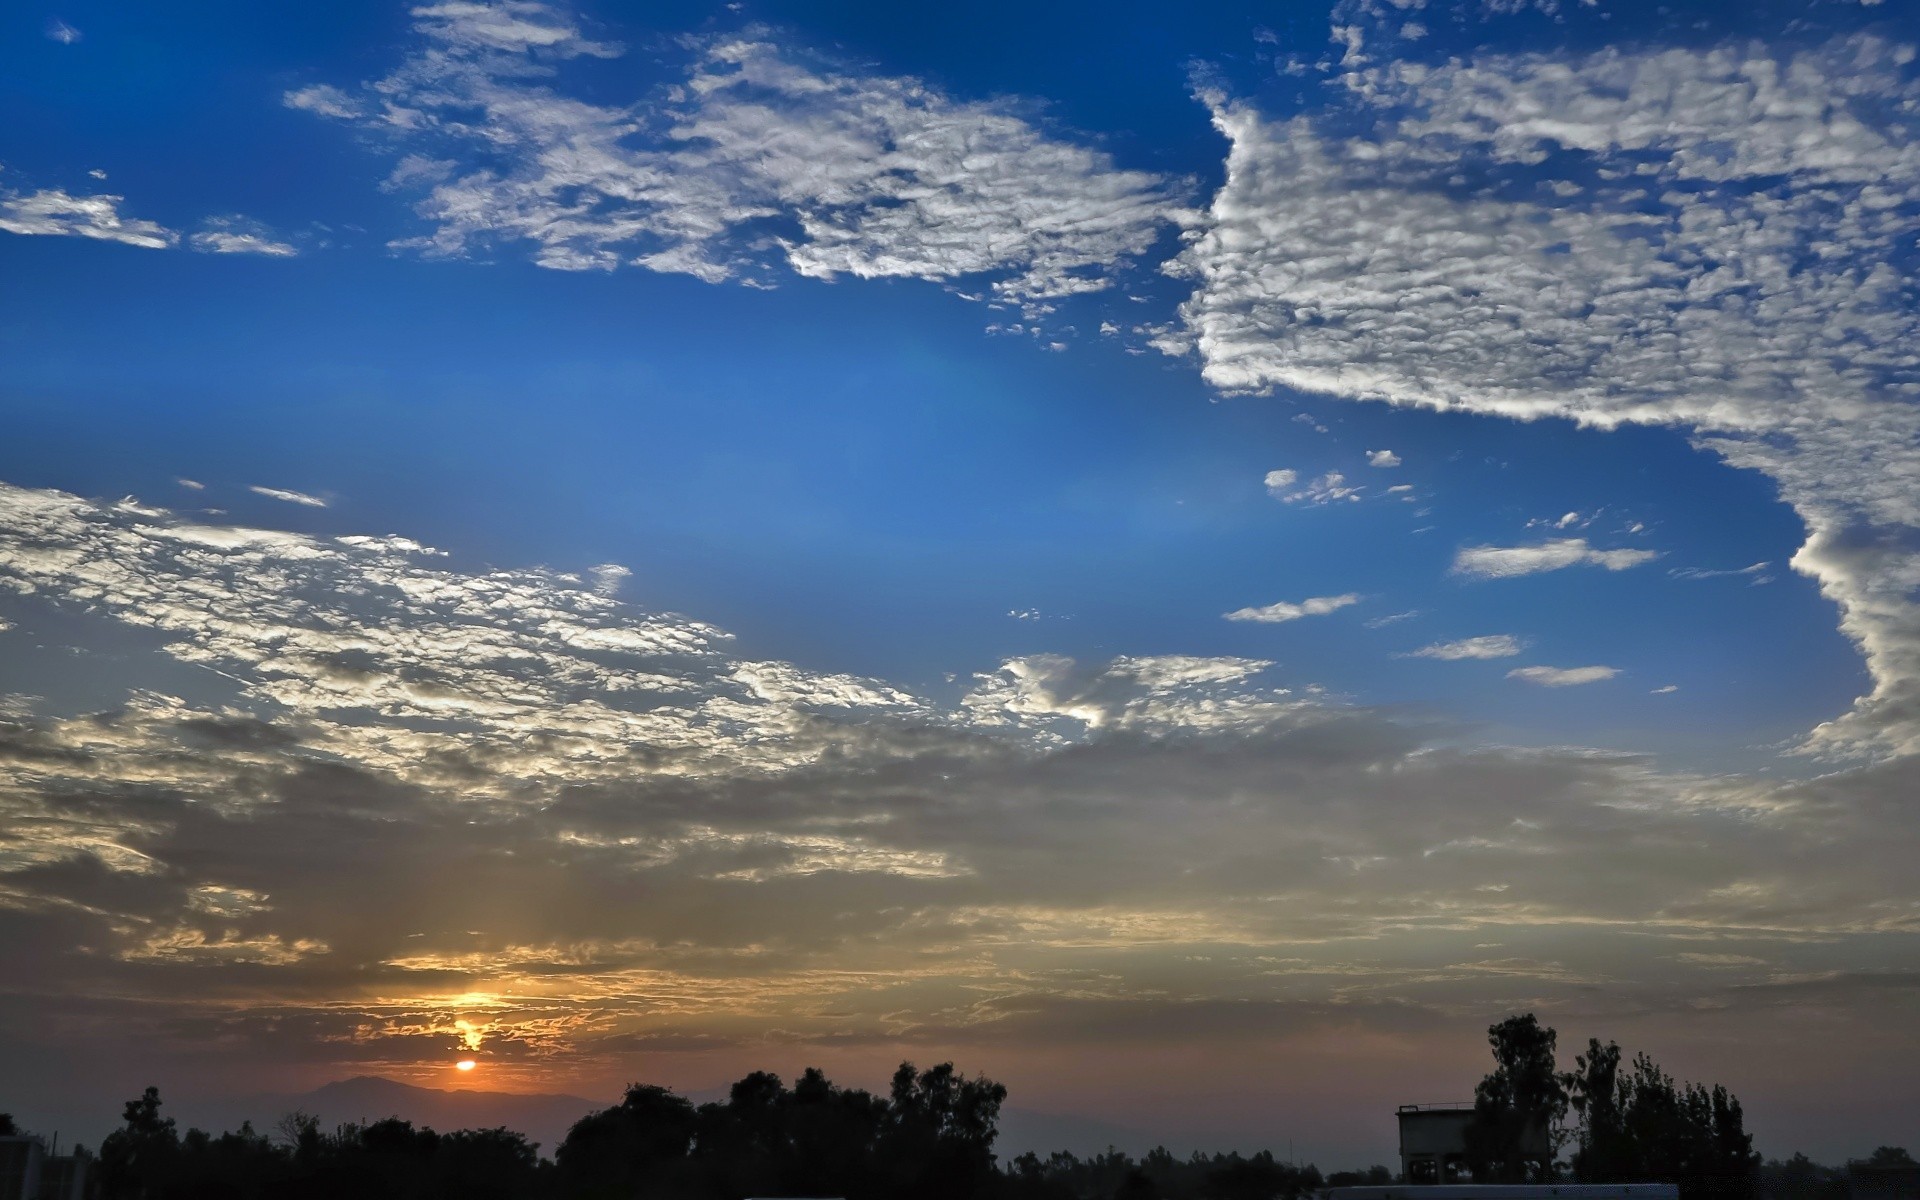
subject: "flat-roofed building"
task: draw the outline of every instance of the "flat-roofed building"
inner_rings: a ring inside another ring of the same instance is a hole
[[[85,1197],[88,1160],[73,1155],[61,1156],[49,1155],[43,1139],[33,1135],[0,1136],[0,1200],[81,1200]]]
[[[1458,1183],[1467,1164],[1467,1131],[1475,1116],[1472,1102],[1451,1102],[1447,1103],[1402,1105],[1397,1109],[1402,1177],[1410,1185],[1448,1185]],[[1553,1158],[1551,1141],[1544,1127],[1527,1131],[1520,1148],[1523,1158],[1540,1165],[1542,1176],[1551,1176]]]

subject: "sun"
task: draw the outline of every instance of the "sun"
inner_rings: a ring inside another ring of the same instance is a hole
[[[469,1059],[462,1059],[454,1064],[456,1069],[462,1072],[469,1072],[475,1069],[476,1065],[475,1060]]]

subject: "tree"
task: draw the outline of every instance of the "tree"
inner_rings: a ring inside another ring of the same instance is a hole
[[[1873,1167],[1900,1166],[1909,1166],[1916,1165],[1914,1158],[1902,1147],[1880,1146],[1865,1161],[1865,1165]]]
[[[1473,1121],[1466,1134],[1468,1161],[1476,1180],[1518,1183],[1551,1178],[1560,1122],[1568,1108],[1568,1095],[1556,1067],[1556,1031],[1541,1025],[1532,1013],[1510,1017],[1488,1028],[1488,1039],[1497,1067],[1476,1086]]]
[[[1576,1179],[1585,1182],[1610,1182],[1628,1179],[1636,1170],[1632,1146],[1626,1136],[1621,1116],[1619,1085],[1620,1047],[1612,1041],[1603,1046],[1598,1039],[1590,1039],[1587,1052],[1576,1057],[1576,1069],[1562,1078],[1579,1125],[1571,1166]]]
[[[903,1062],[895,1073],[878,1147],[881,1170],[893,1193],[936,1200],[974,1195],[994,1172],[992,1144],[996,1137],[998,1113],[1007,1093],[1004,1086],[982,1077],[965,1078],[948,1062],[918,1073],[910,1062]]]
[[[180,1153],[180,1144],[173,1119],[160,1117],[161,1101],[156,1087],[147,1087],[140,1098],[126,1102],[123,1115],[124,1125],[102,1141],[100,1160],[103,1193],[108,1197],[135,1200],[164,1195]]]
[[[1630,1071],[1622,1073],[1618,1045],[1590,1040],[1587,1053],[1576,1058],[1576,1070],[1562,1078],[1579,1121],[1572,1164],[1575,1179],[1585,1182],[1669,1182],[1678,1184],[1685,1200],[1707,1197],[1747,1197],[1753,1194],[1757,1167],[1740,1102],[1722,1085],[1679,1084],[1644,1053],[1635,1056]],[[1795,1178],[1808,1174],[1813,1165],[1800,1156],[1788,1174]]]
[[[434,1166],[438,1192],[441,1196],[463,1200],[517,1200],[533,1194],[539,1171],[538,1147],[522,1134],[502,1127],[457,1131],[440,1136]]]
[[[672,1173],[671,1166],[684,1162],[692,1143],[695,1121],[693,1105],[668,1089],[635,1083],[628,1088],[620,1105],[592,1114],[575,1123],[556,1152],[556,1163],[568,1194],[586,1198],[656,1195],[658,1177]]]

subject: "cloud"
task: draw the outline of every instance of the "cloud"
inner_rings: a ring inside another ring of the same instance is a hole
[[[82,40],[83,35],[77,28],[58,18],[50,18],[44,27],[45,36],[49,39],[65,45],[72,45]]]
[[[1679,426],[1734,466],[1766,472],[1806,523],[1809,537],[1793,561],[1841,610],[1841,629],[1863,651],[1874,685],[1849,715],[1814,732],[1810,748],[1840,753],[1920,749],[1920,536],[1920,415],[1912,396],[1920,368],[1920,315],[1904,293],[1920,223],[1920,134],[1900,115],[1920,101],[1913,47],[1868,33],[1779,47],[1755,40],[1666,48],[1642,44],[1578,54],[1465,52],[1441,57],[1394,39],[1391,13],[1343,8],[1345,99],[1323,114],[1276,118],[1208,86],[1201,91],[1230,147],[1225,184],[1172,270],[1193,282],[1179,334],[1199,350],[1204,378],[1226,392],[1293,391],[1528,419],[1554,416],[1602,430],[1629,423]]]
[[[1005,104],[954,99],[916,79],[878,76],[800,60],[757,33],[694,40],[684,79],[658,101],[614,107],[577,98],[565,89],[562,69],[573,59],[619,55],[620,47],[585,37],[574,18],[553,5],[459,3],[414,10],[421,49],[387,77],[354,91],[319,84],[286,92],[286,105],[365,126],[405,153],[392,186],[426,192],[416,207],[433,231],[400,244],[430,255],[461,257],[491,242],[527,241],[539,265],[572,270],[628,267],[769,284],[775,263],[806,277],[992,278],[992,294],[1041,314],[1055,298],[1106,288],[1112,270],[1147,251],[1185,211],[1174,183],[1151,173],[1118,169],[1108,155],[1049,135]]]
[[[1267,484],[1269,493],[1284,503],[1320,506],[1340,500],[1359,502],[1362,487],[1348,484],[1343,474],[1336,472],[1329,472],[1298,487],[1293,486],[1297,477],[1294,471],[1277,471],[1268,473]],[[1284,478],[1286,482],[1276,485],[1276,478]]]
[[[1225,614],[1226,620],[1265,623],[1282,623],[1310,616],[1325,615],[1359,603],[1362,596],[1352,593],[1338,595],[1310,598],[1297,603],[1279,602],[1267,606],[1242,608]]]
[[[1753,580],[1756,584],[1768,581],[1764,574],[1772,564],[1766,561],[1760,561],[1738,569],[1674,568],[1668,571],[1669,576],[1678,579],[1696,580],[1735,576],[1758,577]]]
[[[606,563],[591,568],[588,573],[593,582],[595,589],[604,595],[616,595],[632,573],[631,569],[616,563]]]
[[[1298,473],[1290,469],[1277,469],[1268,472],[1265,476],[1263,482],[1269,493],[1277,499],[1282,497],[1294,486],[1298,479]]]
[[[504,52],[510,54],[540,52],[564,59],[582,55],[612,59],[624,52],[618,44],[596,42],[584,37],[575,24],[551,6],[531,0],[494,0],[490,3],[465,0],[442,3],[412,8],[416,29],[457,52]]]
[[[1661,695],[1676,693],[1679,690],[1677,685],[1670,684],[1652,689],[1650,694]]]
[[[253,485],[249,487],[249,491],[261,496],[289,503],[310,507],[328,507],[328,503],[325,499],[297,491]]]
[[[1502,634],[1481,636],[1450,642],[1435,643],[1408,653],[1403,657],[1427,658],[1445,661],[1496,659],[1515,656],[1523,651],[1524,643],[1514,636]]]
[[[1580,565],[1600,566],[1610,571],[1626,570],[1657,558],[1658,552],[1634,549],[1601,550],[1590,546],[1585,539],[1552,539],[1534,546],[1495,547],[1486,545],[1462,548],[1457,552],[1451,568],[1453,573],[1484,578],[1506,578],[1558,570]]]
[[[1368,620],[1363,624],[1370,629],[1383,628],[1421,615],[1421,610],[1408,610],[1386,615]]]
[[[118,212],[123,196],[106,194],[74,196],[61,189],[43,189],[34,193],[0,192],[0,231],[23,235],[73,236],[112,241],[145,248],[164,249],[176,244],[180,235],[152,221],[124,218]]]
[[[1390,468],[1402,465],[1402,460],[1393,450],[1367,450],[1368,465],[1377,468]]]
[[[1610,680],[1620,673],[1617,668],[1597,665],[1573,668],[1559,668],[1544,666],[1533,666],[1517,668],[1508,672],[1508,677],[1547,687],[1568,687]]]
[[[972,1046],[1007,1054],[1072,1036],[1080,1047],[1216,1043],[1223,1028],[1265,1046],[1340,1029],[1450,1038],[1519,995],[1542,1010],[1614,1016],[1691,1010],[1700,986],[1673,976],[1672,953],[1750,955],[1713,988],[1760,983],[1776,974],[1897,964],[1910,936],[1918,833],[1905,817],[1920,765],[1907,760],[1796,783],[1666,772],[1633,755],[1487,746],[1454,727],[1335,703],[1258,659],[1210,655],[1022,656],[975,671],[959,701],[934,701],[878,681],[740,657],[725,632],[688,617],[635,609],[595,587],[594,572],[505,567],[470,571],[404,535],[328,537],[200,521],[43,490],[0,487],[0,585],[15,608],[114,629],[121,696],[91,712],[15,697],[0,718],[0,937],[33,993],[0,995],[0,1030],[33,1029],[65,1076],[99,1077],[81,1066],[281,1062],[426,1080],[452,1039],[478,1036],[494,1061],[547,1079],[635,1066],[670,1073],[678,1046],[741,1070],[763,1064],[768,1036],[791,1046]],[[1759,1010],[1881,1020],[1862,990],[1837,985],[1738,1001]]]
[[[197,492],[205,489],[204,483],[183,477],[175,479],[177,485]]]
[[[363,111],[353,96],[344,90],[328,85],[312,85],[283,93],[282,102],[286,107],[336,119],[349,120],[360,117]]]
[[[293,257],[299,254],[298,247],[277,238],[266,226],[239,215],[207,218],[201,230],[190,237],[189,242],[194,249],[204,252],[226,254],[248,254],[272,257]]]

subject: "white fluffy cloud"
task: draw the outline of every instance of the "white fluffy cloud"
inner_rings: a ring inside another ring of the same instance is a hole
[[[179,234],[150,220],[123,217],[118,210],[125,197],[110,194],[72,195],[61,189],[43,189],[30,194],[0,193],[0,231],[23,235],[72,236],[111,241],[146,248],[163,249],[176,244]]]
[[[1367,451],[1368,465],[1377,468],[1390,468],[1402,465],[1402,459],[1393,450],[1383,449]]]
[[[1325,615],[1359,603],[1361,597],[1354,593],[1311,598],[1298,602],[1278,602],[1265,606],[1240,608],[1224,615],[1226,620],[1265,623],[1282,623],[1310,616]]]
[[[1406,657],[1428,658],[1445,661],[1498,659],[1518,655],[1524,648],[1524,642],[1512,635],[1501,634],[1480,636],[1455,641],[1436,643],[1408,653]]]
[[[1276,388],[1523,418],[1559,416],[1602,429],[1629,422],[1681,425],[1734,465],[1768,472],[1808,525],[1808,541],[1793,561],[1840,606],[1842,628],[1864,651],[1875,685],[1848,716],[1816,732],[1815,745],[1832,749],[1920,749],[1920,549],[1920,314],[1907,295],[1920,219],[1920,139],[1907,115],[1920,101],[1912,47],[1864,34],[1797,49],[1751,42],[1686,49],[1610,49],[1581,56],[1488,54],[1428,62],[1371,60],[1357,48],[1377,39],[1362,5],[1348,36],[1348,107],[1332,116],[1270,119],[1248,103],[1208,92],[1216,126],[1231,143],[1227,177],[1202,230],[1171,267],[1196,283],[1181,315],[1207,380],[1230,392]]]
[[[1658,557],[1658,552],[1635,549],[1598,549],[1589,545],[1586,539],[1553,539],[1536,545],[1506,547],[1484,546],[1464,547],[1457,552],[1451,569],[1454,573],[1485,578],[1505,578],[1558,570],[1580,565],[1600,566],[1610,571],[1619,571],[1643,564]]]
[[[1566,687],[1606,681],[1619,675],[1619,669],[1608,666],[1594,665],[1574,668],[1559,668],[1547,666],[1532,666],[1517,668],[1508,672],[1508,677],[1547,687]]]
[[[424,48],[383,80],[354,92],[322,84],[288,91],[288,106],[376,128],[406,153],[392,177],[395,188],[426,190],[417,208],[435,230],[409,244],[429,254],[459,256],[497,238],[530,241],[539,264],[562,269],[610,269],[624,264],[718,280],[768,281],[768,247],[794,272],[812,277],[992,277],[994,294],[1040,310],[1057,297],[1105,288],[1111,268],[1147,251],[1182,210],[1165,178],[1115,167],[1109,156],[1051,136],[1002,105],[952,99],[916,80],[868,75],[802,63],[759,34],[712,39],[701,45],[683,80],[661,103],[613,107],[574,98],[560,89],[559,71],[571,58],[618,56],[620,47],[586,38],[577,20],[555,5],[513,2],[442,4],[414,10]]]

